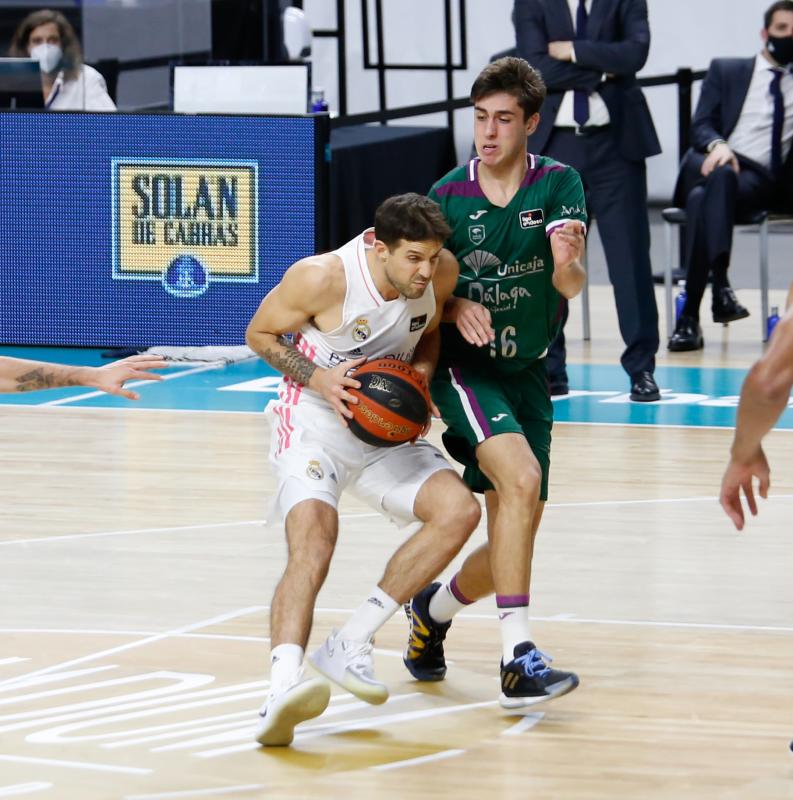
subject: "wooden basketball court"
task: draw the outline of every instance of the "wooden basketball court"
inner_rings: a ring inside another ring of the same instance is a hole
[[[773,471],[772,497],[742,535],[735,532],[715,501],[732,433],[728,429],[570,424],[555,427],[551,497],[539,539],[532,591],[533,632],[540,647],[582,678],[579,690],[520,717],[498,707],[499,632],[493,602],[481,602],[456,619],[448,636],[449,675],[442,684],[414,683],[400,661],[407,623],[395,617],[377,637],[376,668],[393,693],[386,705],[372,708],[337,690],[325,715],[300,727],[293,748],[261,750],[252,739],[256,712],[268,688],[268,602],[285,560],[282,532],[262,525],[272,480],[266,457],[268,434],[261,415],[19,406],[0,406],[3,433],[0,479],[0,795],[88,800],[178,798],[514,798],[524,796],[588,800],[595,798],[780,800],[793,797],[793,570],[793,451],[790,432],[773,432],[767,448]],[[342,534],[330,576],[319,598],[312,646],[343,621],[375,581],[400,534],[348,496],[343,504]],[[659,353],[660,364],[747,366],[761,352],[753,320],[706,331],[707,350],[693,355]],[[571,363],[616,363],[620,349],[609,288],[593,287],[593,344],[580,343],[576,306],[570,320]],[[741,298],[757,314],[758,298],[742,291]]]

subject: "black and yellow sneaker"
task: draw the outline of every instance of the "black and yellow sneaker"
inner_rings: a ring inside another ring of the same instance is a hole
[[[532,642],[524,642],[514,647],[514,659],[505,665],[501,663],[501,682],[502,692],[498,701],[503,708],[513,709],[538,704],[570,692],[580,684],[577,674],[550,669],[551,658],[538,650]]]
[[[438,581],[424,588],[408,603],[404,607],[410,626],[409,640],[402,660],[409,671],[418,681],[439,681],[444,679],[446,671],[443,643],[451,622],[438,623],[431,619],[429,612],[429,600],[441,586]]]

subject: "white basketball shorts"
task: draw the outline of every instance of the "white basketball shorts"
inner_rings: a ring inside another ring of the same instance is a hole
[[[413,507],[419,490],[429,477],[437,471],[452,468],[440,451],[424,440],[388,448],[368,445],[357,438],[338,419],[328,403],[304,395],[299,403],[289,404],[278,401],[271,402],[266,409],[272,426],[270,457],[278,482],[277,498],[274,507],[284,519],[293,506],[306,499],[319,499],[337,508],[341,492],[346,488],[371,507],[401,525],[416,521]]]

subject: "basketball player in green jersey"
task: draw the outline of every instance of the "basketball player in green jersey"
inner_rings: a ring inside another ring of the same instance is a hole
[[[443,441],[451,454],[465,466],[464,480],[473,490],[485,493],[488,521],[488,543],[472,553],[448,585],[430,584],[410,604],[411,633],[403,661],[418,680],[442,680],[446,671],[442,642],[455,612],[495,591],[502,637],[501,706],[518,709],[569,692],[579,684],[576,674],[549,668],[550,659],[535,647],[530,631],[528,608],[532,552],[547,492],[553,410],[545,373],[544,356],[558,329],[561,297],[569,299],[580,293],[586,276],[582,265],[586,215],[583,185],[573,168],[526,152],[527,137],[536,129],[546,89],[538,72],[521,58],[503,58],[485,67],[472,86],[477,158],[447,174],[430,189],[453,231],[445,245],[459,261],[460,273],[454,295],[444,308],[441,353],[431,392],[447,426]]]

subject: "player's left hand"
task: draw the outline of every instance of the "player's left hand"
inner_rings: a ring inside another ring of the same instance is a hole
[[[585,228],[583,222],[571,220],[553,229],[551,234],[554,242],[553,252],[555,265],[564,267],[576,261],[582,261],[585,250]]]
[[[167,368],[169,364],[162,357],[144,354],[138,354],[111,363],[101,367],[93,368],[92,379],[87,385],[93,386],[100,390],[112,395],[121,396],[131,400],[139,400],[139,394],[123,387],[127,381],[142,380],[159,381],[163,379],[161,375],[150,372],[150,370]]]
[[[548,54],[553,58],[563,61],[572,61],[573,53],[573,45],[572,41],[553,41],[548,43]]]
[[[418,438],[425,438],[430,433],[433,418],[437,418],[440,419],[441,415],[439,410],[435,403],[430,398],[429,403],[429,412],[426,423],[417,437],[410,443],[414,444]]]
[[[747,505],[752,515],[756,516],[758,511],[754,491],[753,481],[756,477],[758,481],[758,493],[763,499],[767,498],[770,481],[770,469],[762,448],[758,448],[757,452],[749,463],[741,463],[731,460],[723,477],[720,495],[720,503],[726,513],[731,519],[737,530],[743,530],[745,519],[741,498],[741,491],[745,497]]]

